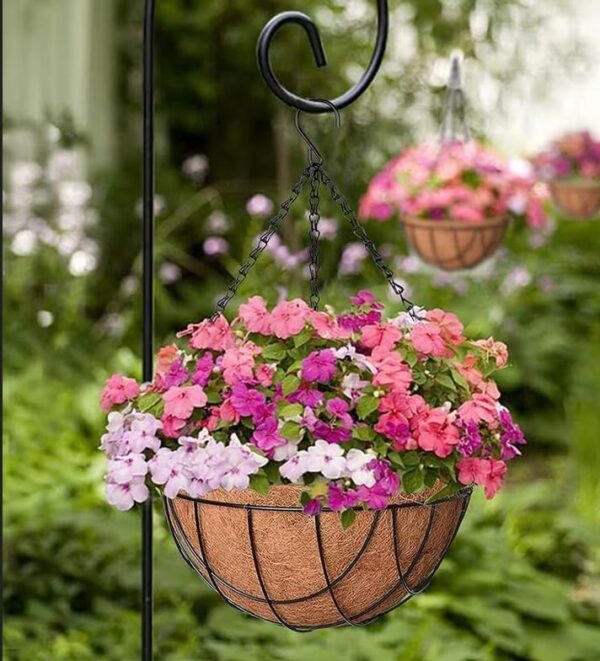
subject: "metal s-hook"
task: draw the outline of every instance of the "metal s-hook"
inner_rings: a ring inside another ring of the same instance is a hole
[[[298,108],[295,118],[295,125],[298,132],[308,147],[308,159],[309,165],[323,165],[324,159],[320,151],[309,137],[301,125],[300,118],[302,110]],[[334,113],[334,122],[335,128],[340,128],[341,124],[341,116],[337,107],[331,101],[324,99],[316,98],[310,100],[324,104]]]
[[[349,105],[362,95],[372,82],[381,65],[386,47],[389,25],[388,0],[377,0],[377,34],[375,46],[371,59],[362,77],[352,88],[342,95],[328,102],[321,100],[303,98],[290,91],[281,84],[273,72],[270,59],[270,48],[273,37],[282,26],[289,23],[295,23],[304,29],[307,34],[317,66],[322,67],[326,65],[326,58],[317,27],[310,17],[303,13],[295,11],[282,12],[271,19],[264,27],[259,37],[257,48],[257,56],[259,69],[265,82],[274,94],[286,104],[299,110],[311,113],[324,113],[331,112],[333,108],[341,109]]]

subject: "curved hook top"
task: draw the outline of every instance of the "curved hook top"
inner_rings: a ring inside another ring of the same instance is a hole
[[[306,31],[318,67],[326,66],[326,58],[317,26],[310,17],[303,13],[295,11],[282,12],[271,19],[264,27],[259,37],[257,47],[257,56],[259,69],[266,84],[276,96],[289,106],[310,113],[323,113],[332,112],[332,106],[341,109],[351,104],[368,88],[380,68],[386,48],[389,25],[388,0],[377,0],[377,36],[374,50],[367,68],[358,82],[344,94],[328,102],[300,97],[283,86],[273,72],[270,57],[270,48],[273,37],[282,26],[288,23],[296,23]]]

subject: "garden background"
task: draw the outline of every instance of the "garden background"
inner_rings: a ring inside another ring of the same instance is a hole
[[[4,366],[5,658],[14,661],[135,660],[139,652],[139,513],[118,513],[103,502],[103,459],[97,448],[104,421],[96,401],[104,379],[117,370],[140,376],[141,0],[12,0],[4,6],[5,173],[4,178]],[[478,661],[492,660],[589,661],[600,658],[600,406],[600,222],[571,222],[552,213],[551,227],[540,235],[514,226],[501,253],[475,271],[450,275],[423,266],[407,249],[397,222],[366,224],[415,301],[427,307],[440,306],[460,314],[472,334],[505,340],[511,349],[511,364],[499,383],[530,442],[506,489],[491,503],[477,494],[454,546],[427,592],[366,629],[329,630],[300,635],[244,617],[226,606],[183,564],[165,528],[160,503],[156,502],[156,657],[165,661],[219,660]],[[269,95],[256,70],[253,51],[260,28],[275,12],[298,8],[315,17],[330,60],[327,69],[316,71],[303,33],[287,27],[275,46],[276,68],[287,85],[305,96],[335,96],[357,78],[369,57],[374,31],[373,3],[361,0],[282,1],[158,0],[157,21],[157,343],[210,311],[266,220],[247,211],[247,201],[258,192],[275,201],[285,198],[305,157],[289,111]],[[390,43],[382,71],[369,92],[343,115],[342,129],[334,129],[330,118],[306,119],[332,173],[355,207],[371,176],[408,143],[435,137],[452,49],[463,49],[470,124],[474,133],[511,157],[524,157],[566,129],[588,128],[600,134],[600,54],[597,42],[600,9],[594,0],[392,0]],[[392,311],[399,307],[333,208],[326,209],[323,300],[331,303],[361,287],[374,290]],[[258,291],[272,301],[283,291],[306,296],[306,218],[298,211],[287,221],[280,246],[265,255],[239,295]]]

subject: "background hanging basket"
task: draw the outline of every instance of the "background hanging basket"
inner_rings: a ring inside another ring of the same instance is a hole
[[[600,180],[594,180],[564,181],[558,180],[554,180],[549,182],[549,187],[553,202],[562,213],[569,218],[581,220],[591,219],[597,216],[600,211]]]
[[[414,249],[424,261],[445,270],[450,271],[474,267],[492,255],[500,246],[508,225],[508,220],[504,217],[493,218],[478,222],[469,222],[449,220],[432,220],[406,216],[402,218],[407,239]]]
[[[415,495],[398,495],[384,511],[358,511],[353,525],[346,531],[342,530],[338,512],[326,511],[315,517],[307,516],[298,505],[301,486],[272,486],[267,497],[250,490],[228,492],[218,489],[200,500],[182,496],[165,502],[169,526],[180,551],[190,566],[231,604],[243,611],[299,631],[346,624],[365,624],[426,588],[453,540],[468,506],[471,490],[463,489],[450,498],[429,505],[423,502],[432,494],[431,490]]]

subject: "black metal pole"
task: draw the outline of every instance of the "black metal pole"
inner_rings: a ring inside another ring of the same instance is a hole
[[[143,221],[142,242],[143,264],[142,337],[143,382],[151,381],[153,375],[154,290],[153,286],[154,220],[154,35],[155,0],[145,0],[143,39]],[[142,504],[141,522],[142,542],[142,600],[141,655],[142,661],[152,661],[153,581],[153,550],[152,497]]]

